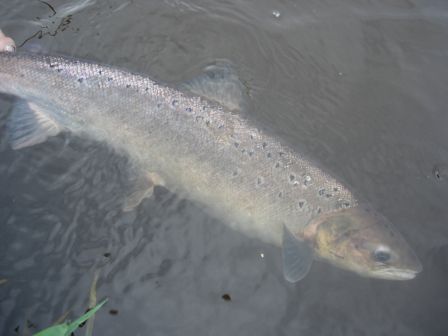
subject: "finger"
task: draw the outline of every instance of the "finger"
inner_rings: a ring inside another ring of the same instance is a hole
[[[16,46],[14,40],[9,37],[6,37],[2,31],[0,29],[0,52],[2,51],[13,52],[16,50]]]

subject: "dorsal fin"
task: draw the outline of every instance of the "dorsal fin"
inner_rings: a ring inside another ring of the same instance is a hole
[[[216,63],[205,67],[203,73],[196,77],[188,81],[181,86],[190,92],[216,102],[225,107],[231,110],[242,110],[245,103],[247,89],[241,81],[231,65],[228,61],[217,61]]]

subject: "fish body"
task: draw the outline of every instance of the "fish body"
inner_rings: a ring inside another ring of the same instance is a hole
[[[40,142],[62,130],[104,141],[118,150],[126,152],[140,170],[154,172],[161,176],[169,189],[205,205],[234,229],[261,240],[284,248],[284,263],[291,263],[286,256],[305,252],[361,274],[385,278],[390,278],[363,268],[348,266],[319,249],[329,249],[333,243],[328,237],[339,233],[335,227],[321,224],[335,216],[345,219],[336,227],[351,232],[346,219],[358,216],[363,224],[365,217],[370,218],[370,210],[361,210],[358,200],[346,186],[277,138],[257,127],[248,119],[204,98],[160,84],[147,77],[111,67],[64,57],[16,53],[0,53],[0,92],[17,96],[25,100],[32,107],[34,118],[42,129],[21,132],[17,120],[12,128],[12,146],[17,149]],[[399,252],[394,252],[398,256],[403,278],[412,278],[421,269],[418,260],[397,232],[395,240],[382,242],[391,228],[381,226],[385,220],[382,216],[378,226],[379,236],[375,231],[373,240],[387,247],[389,252],[399,245]],[[290,279],[297,280],[308,271],[301,266],[288,265],[300,272]],[[288,237],[292,237],[289,251],[284,246]],[[40,138],[36,138],[35,132],[43,132]],[[307,255],[307,269],[311,263]]]

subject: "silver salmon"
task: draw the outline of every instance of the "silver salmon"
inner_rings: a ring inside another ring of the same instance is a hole
[[[143,197],[150,195],[151,184],[163,183],[169,189],[204,205],[234,229],[250,236],[281,247],[285,279],[292,282],[302,279],[308,272],[314,259],[321,259],[339,267],[364,276],[395,280],[412,279],[422,270],[421,264],[405,240],[385,217],[355,197],[349,189],[335,178],[273,135],[259,128],[247,118],[205,98],[158,83],[145,76],[107,66],[65,57],[18,53],[0,53],[0,92],[19,97],[22,101],[11,114],[8,126],[12,148],[18,149],[40,143],[62,131],[69,131],[80,136],[88,136],[107,143],[120,151],[125,151],[148,182],[140,184],[142,191],[129,201],[128,208],[136,206]]]

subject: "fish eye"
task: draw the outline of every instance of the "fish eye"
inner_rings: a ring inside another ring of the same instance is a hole
[[[391,257],[391,254],[387,251],[383,249],[378,249],[374,251],[373,256],[373,257],[375,261],[383,263],[388,261]]]

